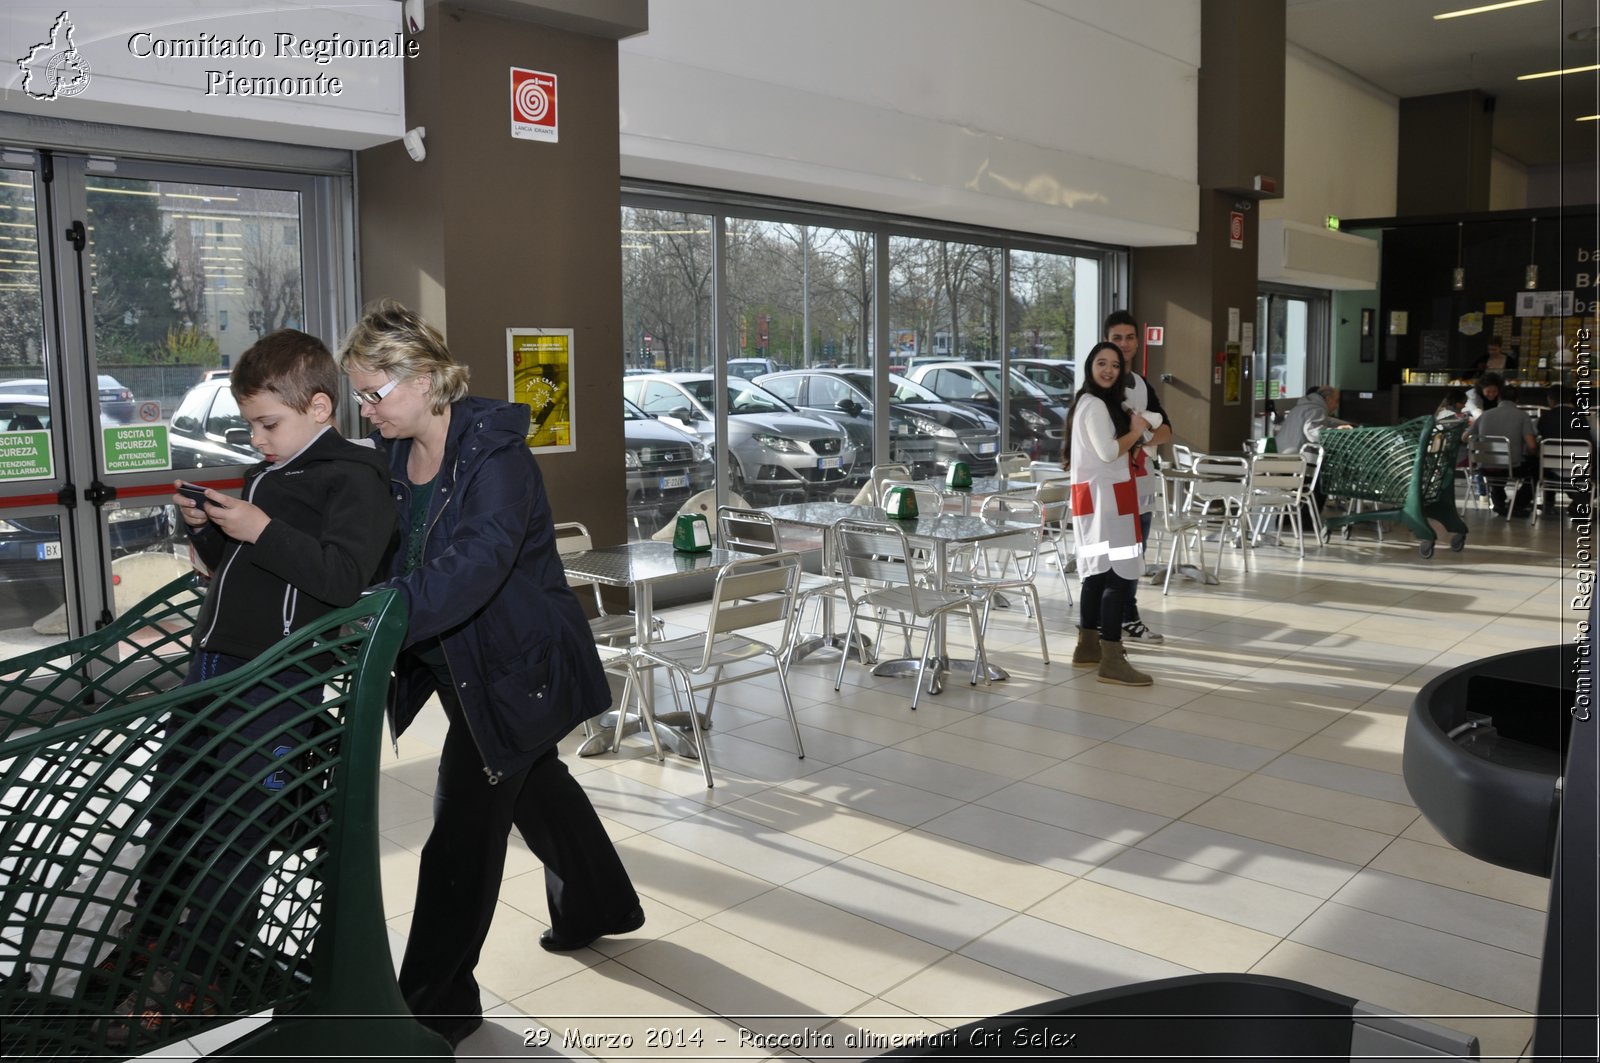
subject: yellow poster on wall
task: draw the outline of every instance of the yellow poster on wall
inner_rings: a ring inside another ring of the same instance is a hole
[[[507,339],[510,401],[526,404],[532,413],[527,445],[536,452],[565,452],[576,450],[573,378],[573,329],[507,328]]]
[[[1241,402],[1242,370],[1241,344],[1237,342],[1228,342],[1225,347],[1225,356],[1223,378],[1223,401],[1225,405],[1237,405]]]

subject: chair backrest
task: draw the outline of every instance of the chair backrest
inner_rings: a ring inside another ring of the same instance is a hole
[[[559,555],[563,556],[592,549],[593,545],[591,536],[586,526],[580,522],[561,522],[554,525],[555,541]],[[568,586],[577,589],[588,587],[593,589],[596,608],[603,614],[605,613],[601,596],[600,585],[590,580],[573,578],[568,576]]]
[[[1045,483],[1058,480],[1070,482],[1070,472],[1062,467],[1059,462],[1037,461],[1031,461],[1028,470],[1030,478],[1037,483]]]
[[[982,518],[993,523],[1005,523],[1019,526],[1015,532],[989,539],[976,540],[974,544],[978,552],[997,562],[1002,573],[1015,573],[1012,577],[1030,583],[1035,575],[1046,520],[1044,506],[1034,494],[1000,493],[985,499],[980,514]]]
[[[730,506],[718,507],[716,526],[721,545],[726,549],[765,555],[775,554],[782,550],[781,540],[776,524],[771,515],[764,511]]]
[[[1324,457],[1324,448],[1318,443],[1307,442],[1301,445],[1299,452],[1305,460],[1308,473],[1307,480],[1307,492],[1313,492],[1319,480]]]
[[[1214,500],[1230,505],[1235,502],[1242,502],[1249,490],[1250,464],[1244,457],[1204,454],[1199,454],[1194,456],[1192,471],[1199,477],[1191,483],[1188,497],[1191,505],[1198,504],[1207,510]]]
[[[1041,519],[1044,524],[1052,526],[1060,525],[1070,520],[1070,479],[1060,478],[1038,483],[1033,497],[1039,502],[1042,511]]]
[[[1510,440],[1502,436],[1479,435],[1469,438],[1470,456],[1472,463],[1481,468],[1503,470],[1510,469]]]
[[[996,470],[998,475],[1009,475],[1018,474],[1031,469],[1032,461],[1029,455],[1021,451],[1008,451],[996,454]]]
[[[914,608],[917,600],[917,582],[911,553],[903,529],[890,523],[842,519],[834,525],[835,554],[847,597],[854,603],[866,590],[869,583],[906,587],[910,590]]]
[[[1271,492],[1275,494],[1298,495],[1305,485],[1306,460],[1299,453],[1291,454],[1264,453],[1256,455],[1251,463],[1250,480],[1252,492]]]
[[[741,631],[781,620],[785,622],[785,630],[776,645],[787,644],[794,601],[800,579],[801,559],[797,553],[782,551],[770,555],[731,562],[719,571],[707,623],[707,650],[709,655],[710,641],[715,635],[733,631]]]
[[[1591,464],[1592,446],[1588,441],[1569,439],[1546,439],[1539,442],[1539,464],[1541,475],[1548,478],[1581,479],[1574,470],[1581,464]]]
[[[1186,445],[1174,443],[1172,444],[1173,462],[1176,469],[1187,470],[1194,466],[1195,456],[1191,448]]]
[[[904,463],[881,463],[871,466],[868,476],[868,485],[872,488],[871,505],[881,505],[883,497],[883,485],[885,481],[904,482],[913,479],[912,467]]]

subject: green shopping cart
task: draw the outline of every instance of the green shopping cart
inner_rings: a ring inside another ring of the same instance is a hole
[[[1351,526],[1359,522],[1400,521],[1416,535],[1420,556],[1432,557],[1437,536],[1428,521],[1437,520],[1451,535],[1449,549],[1458,552],[1464,548],[1467,528],[1455,508],[1454,477],[1460,441],[1466,425],[1459,421],[1440,422],[1431,417],[1422,417],[1394,426],[1323,430],[1318,441],[1324,450],[1320,484],[1329,498],[1344,499],[1348,510],[1325,521],[1327,531],[1342,527],[1348,539]]]
[[[449,1056],[447,1044],[412,1020],[396,987],[382,911],[376,821],[380,733],[390,672],[405,629],[404,606],[393,592],[377,592],[296,632],[241,669],[178,690],[187,669],[189,638],[201,601],[194,576],[167,585],[99,632],[0,662],[0,1050],[9,1059],[79,1056],[128,1059],[246,1016],[271,1016],[213,1054],[284,1058]],[[175,904],[155,924],[133,899],[141,881]],[[215,898],[231,889],[257,900],[228,911]],[[263,777],[241,766],[264,757],[283,767]],[[197,891],[196,881],[226,877],[219,890]],[[122,930],[138,915],[141,931],[135,943]],[[204,936],[190,932],[197,912],[206,917]]]

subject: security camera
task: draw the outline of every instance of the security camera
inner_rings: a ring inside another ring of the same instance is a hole
[[[426,133],[425,127],[419,126],[407,130],[404,134],[402,140],[408,154],[413,161],[422,162],[426,157],[426,148],[424,144],[424,140]]]
[[[419,34],[425,26],[424,0],[404,0],[403,7],[403,13],[405,21],[410,33],[414,35]]]

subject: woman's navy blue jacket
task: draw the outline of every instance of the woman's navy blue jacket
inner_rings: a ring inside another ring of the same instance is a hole
[[[609,708],[611,695],[587,619],[567,581],[555,542],[552,518],[540,471],[525,441],[531,419],[528,406],[467,396],[452,406],[446,448],[430,504],[422,562],[413,572],[404,575],[405,532],[410,526],[410,488],[400,474],[406,467],[412,440],[371,437],[388,456],[401,536],[386,571],[392,576],[383,586],[398,588],[407,600],[409,623],[406,646],[437,637],[441,640],[455,691],[491,782],[526,767],[579,723]],[[437,686],[431,670],[411,655],[402,653],[391,692],[389,721],[396,739],[408,725]]]

